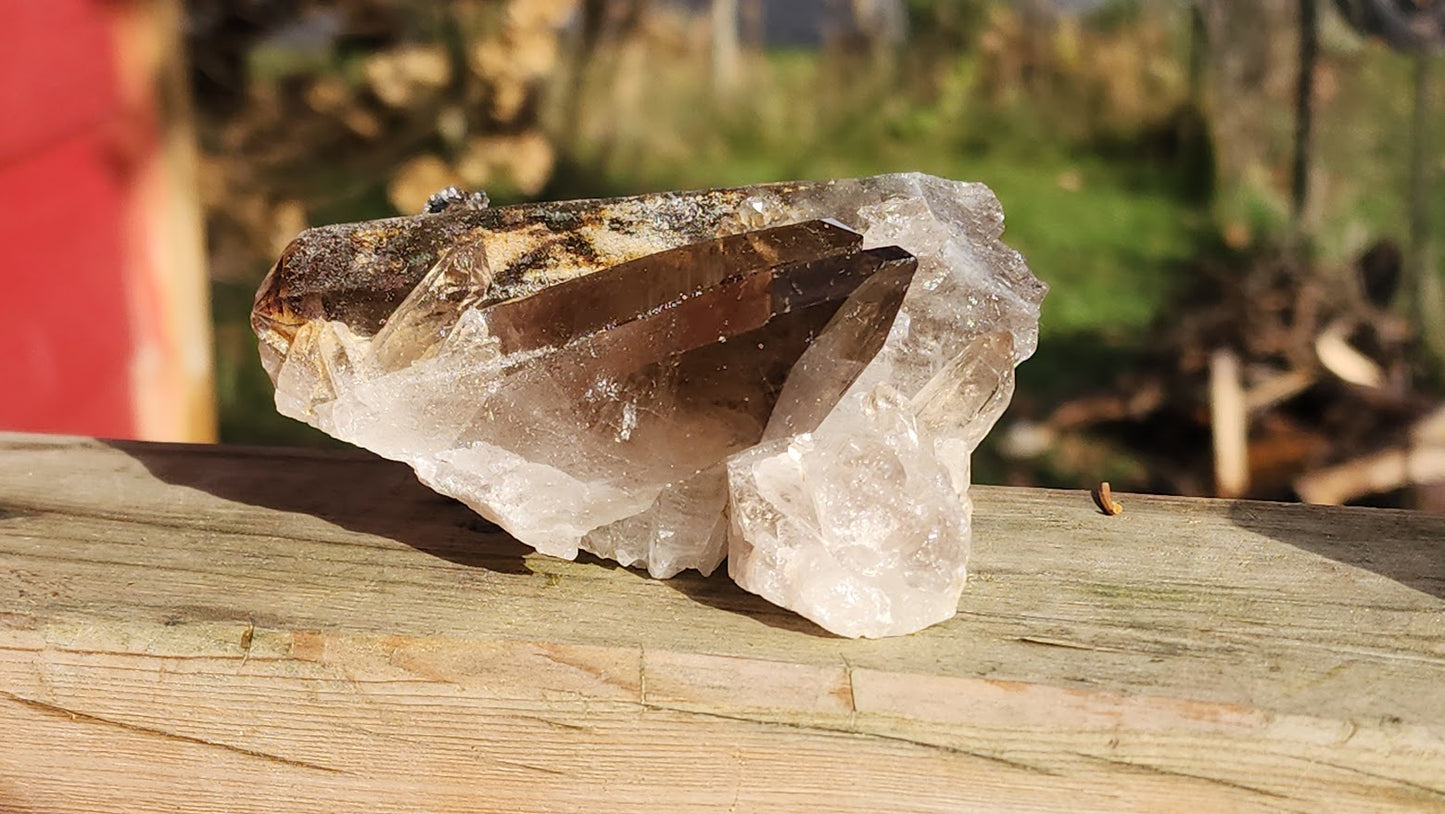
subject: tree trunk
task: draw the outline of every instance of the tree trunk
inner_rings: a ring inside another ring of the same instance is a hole
[[[1190,104],[1197,110],[1203,110],[1205,106],[1204,92],[1205,80],[1204,76],[1208,47],[1208,40],[1204,12],[1199,3],[1193,3],[1190,8],[1190,39],[1188,69],[1188,96]]]
[[[1251,224],[1250,201],[1277,196],[1281,207],[1288,207],[1288,188],[1252,189],[1263,180],[1286,173],[1291,164],[1289,124],[1274,113],[1291,102],[1297,92],[1294,74],[1300,54],[1295,42],[1298,6],[1293,3],[1241,3],[1224,0],[1199,0],[1209,47],[1208,58],[1203,66],[1209,99],[1207,120],[1215,158],[1219,213],[1226,223]]]
[[[740,64],[741,60],[738,25],[738,0],[712,0],[711,18],[713,83],[715,91],[720,95],[728,95],[735,91],[739,83],[741,71]]]
[[[1431,359],[1434,376],[1445,376],[1445,290],[1433,262],[1430,229],[1429,195],[1431,188],[1432,169],[1430,100],[1432,57],[1423,49],[1415,54],[1414,98],[1409,179],[1409,243],[1406,261],[1406,274],[1412,315],[1415,319],[1425,351]]]
[[[1299,71],[1296,96],[1296,110],[1291,192],[1291,216],[1294,236],[1298,238],[1301,234],[1303,221],[1308,207],[1314,77],[1318,53],[1318,16],[1316,0],[1299,0]]]

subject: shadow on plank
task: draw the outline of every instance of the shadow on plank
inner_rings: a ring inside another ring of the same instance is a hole
[[[436,493],[419,482],[408,466],[359,450],[323,450],[106,441],[102,442],[139,462],[156,478],[173,485],[197,489],[220,498],[248,505],[313,516],[349,530],[395,540],[425,553],[464,566],[508,574],[532,574],[525,558],[534,551],[456,500]],[[736,586],[725,574],[726,564],[708,578],[692,570],[659,583],[702,605],[751,618],[767,626],[833,639],[829,632]],[[583,552],[577,562],[605,569],[620,569],[617,563]]]
[[[531,550],[457,501],[422,486],[408,466],[361,451],[320,451],[303,449],[167,444],[107,440],[106,444],[138,461],[153,475],[166,483],[193,488],[239,503],[314,516],[348,530],[393,539],[428,554],[457,564],[509,574],[531,574],[523,559]]]
[[[1242,501],[1230,503],[1229,517],[1239,527],[1344,564],[1370,571],[1437,598],[1445,598],[1445,516],[1390,509],[1368,509]]]

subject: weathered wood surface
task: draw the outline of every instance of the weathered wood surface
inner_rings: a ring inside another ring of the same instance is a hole
[[[974,571],[956,619],[915,636],[870,642],[838,639],[737,589],[721,574],[660,582],[596,561],[564,562],[536,555],[415,482],[406,468],[359,453],[215,448],[0,435],[0,812],[471,811],[1445,811],[1445,518],[1395,512],[1127,496],[1122,517],[1102,516],[1083,492],[979,488]]]

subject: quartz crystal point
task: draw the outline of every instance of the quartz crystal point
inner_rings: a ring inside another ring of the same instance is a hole
[[[844,636],[883,636],[912,632],[954,615],[963,586],[970,534],[969,457],[1012,396],[1013,368],[1034,351],[1043,286],[1000,240],[1003,212],[987,187],[918,174],[494,208],[460,195],[420,216],[309,229],[288,247],[259,290],[252,320],[280,412],[413,467],[422,482],[463,502],[538,551],[570,559],[583,549],[664,578],[690,567],[709,574],[725,558],[737,583]]]

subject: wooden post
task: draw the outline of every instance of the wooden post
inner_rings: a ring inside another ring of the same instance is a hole
[[[1423,45],[1414,55],[1413,109],[1408,197],[1409,219],[1409,239],[1405,267],[1412,314],[1438,377],[1445,377],[1445,286],[1434,264],[1430,224],[1430,195],[1434,176],[1431,125],[1431,76],[1434,58]]]
[[[197,183],[198,161],[189,84],[181,40],[182,8],[177,0],[131,0],[113,5],[118,76],[127,105],[152,117],[155,143],[136,163],[125,224],[131,319],[137,341],[132,364],[132,390],[137,439],[211,441],[216,435],[209,282]]]
[[[1214,459],[1216,494],[1221,497],[1237,497],[1245,493],[1249,485],[1247,400],[1241,376],[1239,360],[1235,352],[1221,348],[1211,355],[1210,370],[1210,409]]]
[[[1317,0],[1299,0],[1299,53],[1291,192],[1291,206],[1292,223],[1296,239],[1300,236],[1308,202],[1312,123],[1313,116],[1314,77],[1318,54],[1318,17]]]
[[[736,91],[741,77],[741,52],[739,38],[738,0],[712,0],[710,21],[712,36],[712,67],[714,90],[721,96],[726,96]]]
[[[594,559],[568,563],[530,552],[459,505],[421,488],[406,467],[361,453],[98,442],[79,438],[0,435],[0,811],[336,812],[347,811],[865,812],[1441,811],[1445,794],[1445,517],[1389,511],[1124,495],[1125,514],[1105,517],[1084,492],[976,487],[974,561],[957,618],[912,636],[873,641],[837,639],[715,575],[659,581]]]
[[[209,440],[215,437],[208,286],[195,181],[196,163],[185,69],[180,47],[181,9],[178,0],[129,0],[109,4],[82,0],[0,4],[0,196],[8,205],[0,224],[0,346],[0,378],[7,396],[0,400],[0,427],[172,440]]]

